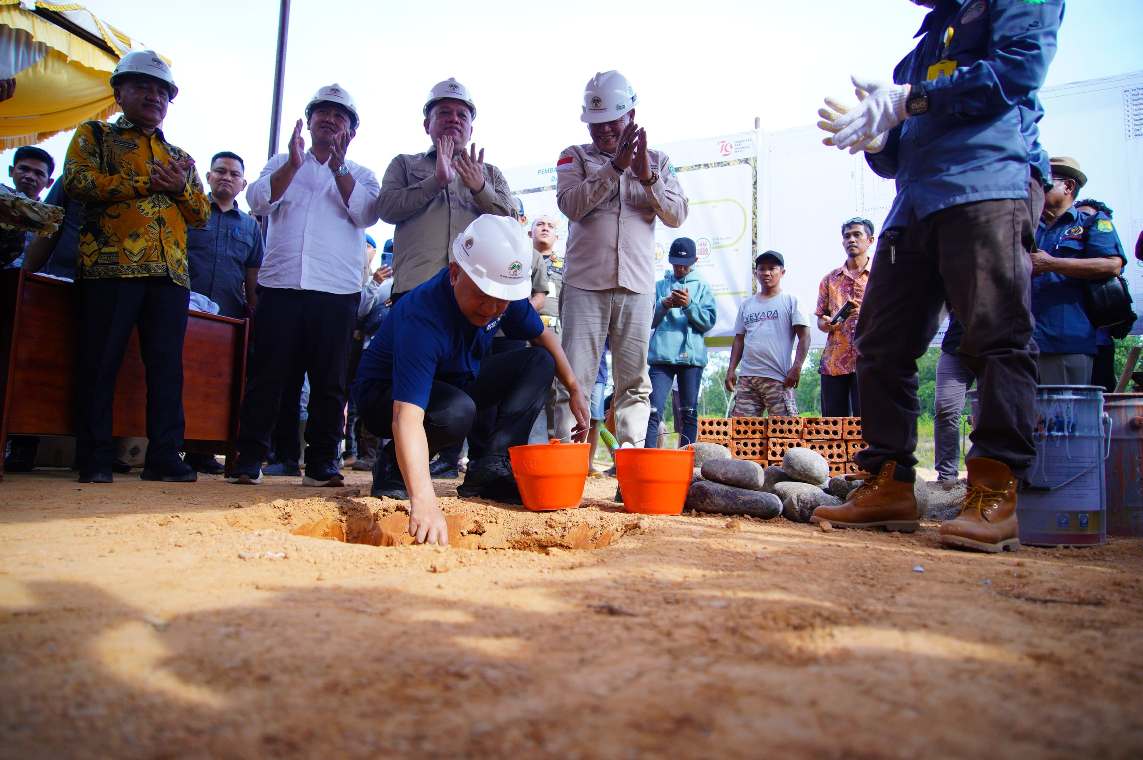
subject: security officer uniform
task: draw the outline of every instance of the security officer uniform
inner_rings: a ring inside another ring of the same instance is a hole
[[[1055,272],[1043,272],[1032,277],[1032,309],[1035,320],[1034,337],[1040,352],[1040,382],[1046,384],[1088,384],[1090,376],[1097,345],[1097,331],[1083,310],[1085,281]],[[1085,258],[1118,257],[1126,264],[1126,259],[1112,221],[1105,213],[1085,214],[1074,205],[1052,222],[1041,221],[1036,234],[1037,247],[1052,256],[1062,258]]]

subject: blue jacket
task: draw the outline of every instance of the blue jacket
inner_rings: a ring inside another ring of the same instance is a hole
[[[1038,121],[1044,113],[1037,96],[1057,47],[1057,35],[1064,11],[1064,0],[939,0],[918,31],[919,43],[895,68],[893,80],[899,84],[909,83],[928,94],[928,113],[908,118],[889,133],[883,152],[865,155],[870,166],[880,176],[896,179],[897,194],[883,228],[899,228],[945,208],[983,200],[1026,198],[1032,166],[1043,181],[1050,177],[1047,155],[1039,145]]]
[[[533,340],[543,334],[544,326],[528,299],[520,299],[509,303],[504,313],[483,327],[474,326],[464,315],[456,301],[447,268],[442,268],[434,277],[408,292],[396,303],[361,357],[352,391],[356,400],[360,400],[367,387],[375,383],[391,385],[393,400],[405,402],[427,409],[434,381],[440,381],[464,390],[477,380],[483,358],[490,354],[494,336],[500,328],[509,339]]]
[[[717,319],[717,312],[713,295],[708,285],[692,271],[681,280],[677,280],[671,271],[655,285],[655,308],[653,318],[648,360],[650,364],[667,364],[691,366],[706,366],[707,354],[703,335],[712,329]],[[661,303],[670,293],[672,289],[681,289],[684,286],[690,296],[690,303],[685,309],[676,307],[665,309]]]
[[[1041,353],[1086,354],[1096,354],[1096,330],[1086,315],[1083,306],[1085,284],[1082,280],[1053,272],[1046,272],[1033,276],[1031,286],[1031,308],[1035,321],[1034,338]],[[1055,257],[1076,258],[1120,257],[1126,265],[1126,257],[1111,219],[1101,211],[1091,215],[1083,214],[1074,205],[1058,217],[1051,225],[1041,222],[1036,233],[1037,247]]]

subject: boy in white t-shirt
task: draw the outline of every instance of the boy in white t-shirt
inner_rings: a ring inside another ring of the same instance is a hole
[[[725,382],[728,391],[736,392],[731,417],[746,416],[753,417],[762,416],[763,411],[772,416],[794,416],[798,414],[794,391],[799,382],[801,370],[810,346],[810,323],[800,310],[796,297],[781,292],[780,283],[785,271],[783,255],[773,250],[760,254],[755,261],[755,272],[761,291],[744,301],[740,307],[735,326],[735,335]],[[797,349],[791,364],[791,357],[795,335],[797,339]]]

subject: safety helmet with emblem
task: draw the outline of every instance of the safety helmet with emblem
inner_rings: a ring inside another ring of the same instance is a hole
[[[476,218],[453,242],[452,251],[454,260],[483,293],[494,298],[513,301],[529,297],[531,293],[531,247],[520,224],[511,217],[486,214]]]
[[[427,118],[434,104],[442,99],[452,99],[464,102],[469,109],[471,117],[474,121],[476,114],[476,109],[471,96],[466,87],[451,77],[438,83],[432,87],[423,108],[423,114]]]
[[[173,101],[177,94],[178,90],[169,67],[154,50],[142,50],[129,52],[121,58],[112,73],[110,83],[113,88],[121,82],[124,77],[135,75],[140,75],[161,81],[168,86],[169,100]]]
[[[341,107],[348,112],[351,124],[351,129],[356,130],[359,123],[359,117],[353,100],[347,91],[338,84],[334,83],[320,88],[307,105],[305,109],[305,115],[308,122],[313,111],[320,103],[327,102]]]
[[[604,123],[616,120],[635,107],[637,96],[627,79],[617,71],[599,72],[586,84],[581,119],[585,123],[593,124]]]

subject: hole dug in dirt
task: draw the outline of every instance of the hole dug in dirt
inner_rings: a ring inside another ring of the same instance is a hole
[[[586,520],[562,516],[538,515],[488,507],[479,510],[479,514],[457,513],[446,514],[450,547],[466,549],[512,549],[547,553],[549,549],[582,550],[600,549],[610,545],[627,533],[639,529],[638,521],[600,514]],[[291,530],[291,534],[357,544],[385,547],[412,545],[415,541],[408,533],[409,515],[401,511],[372,511],[356,504],[351,507],[343,505],[337,514],[311,521]]]

